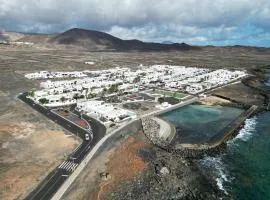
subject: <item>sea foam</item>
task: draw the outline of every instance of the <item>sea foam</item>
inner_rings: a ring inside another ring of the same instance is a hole
[[[224,187],[224,182],[228,182],[232,180],[233,178],[234,177],[230,177],[226,174],[225,165],[222,161],[222,156],[209,159],[211,158],[208,158],[208,162],[212,163],[217,171],[218,173],[216,180],[218,187],[226,194],[228,194],[225,188]],[[237,141],[241,140],[242,141],[248,141],[252,136],[255,131],[257,121],[257,117],[251,117],[253,118],[246,119],[244,127],[240,130],[238,135],[235,138],[228,142],[228,145],[237,145]]]
[[[230,177],[226,171],[226,166],[222,159],[223,155],[219,155],[221,156],[212,157],[208,156],[201,160],[201,164],[209,170],[210,169],[214,176],[217,185],[219,189],[223,191],[226,194],[228,194],[224,185],[225,182],[229,182],[233,180],[233,177]],[[257,121],[257,117],[253,117],[249,119],[246,119],[244,127],[240,130],[238,135],[233,139],[229,141],[228,142],[228,146],[233,145],[235,146],[239,140],[242,141],[247,141],[252,136],[255,131]]]
[[[246,119],[244,127],[240,130],[238,135],[232,140],[227,143],[229,144],[234,143],[234,145],[237,140],[247,141],[252,136],[255,131],[257,121],[257,117],[251,117],[253,118]]]
[[[202,160],[202,164],[209,169],[211,169],[212,172],[215,178],[216,183],[220,190],[222,190],[225,194],[229,194],[228,193],[224,187],[223,184],[224,182],[228,182],[232,180],[231,179],[226,173],[226,169],[225,165],[222,160],[222,157],[220,156],[218,157],[206,157]]]

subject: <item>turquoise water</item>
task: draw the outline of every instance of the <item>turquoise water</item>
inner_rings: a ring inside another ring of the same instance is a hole
[[[270,112],[267,112],[246,120],[246,124],[240,132],[238,136],[232,140],[228,142],[228,149],[223,155],[215,157],[207,157],[200,161],[200,165],[203,166],[203,170],[210,176],[213,176],[219,187],[227,193],[232,195],[233,199],[246,200],[270,200]]]
[[[218,136],[222,137],[224,133],[223,129],[229,125],[233,120],[243,112],[243,110],[235,108],[229,107],[218,106],[196,105],[189,105],[182,108],[177,109],[161,115],[159,117],[171,123],[176,127],[177,133],[177,143],[184,143],[199,144],[206,143]]]

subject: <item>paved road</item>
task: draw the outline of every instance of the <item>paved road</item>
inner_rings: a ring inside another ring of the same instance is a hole
[[[91,127],[91,131],[93,132],[93,138],[90,140],[85,140],[85,134],[89,134],[89,130],[86,130],[82,128],[54,113],[51,110],[41,106],[30,99],[26,97],[26,93],[25,93],[18,96],[19,99],[23,101],[34,109],[41,113],[47,117],[60,125],[74,134],[82,138],[83,142],[70,154],[66,160],[62,163],[47,176],[25,199],[30,200],[47,200],[51,198],[54,194],[78,166],[87,154],[102,137],[104,137],[106,130],[105,126],[100,123],[96,120],[89,117],[83,117],[87,120]]]
[[[198,98],[194,97],[190,99],[186,99],[185,102],[180,103],[173,106],[169,108],[162,110],[154,111],[150,113],[144,115],[139,118],[135,119],[133,119],[123,124],[119,127],[111,132],[107,133],[95,146],[87,155],[71,176],[69,176],[67,180],[55,194],[52,199],[53,200],[60,200],[64,194],[71,185],[79,175],[82,171],[84,168],[94,156],[96,153],[102,146],[106,141],[110,139],[122,129],[123,129],[127,126],[128,126],[137,120],[141,118],[158,115],[158,114],[169,111],[176,108],[184,106],[198,100]]]

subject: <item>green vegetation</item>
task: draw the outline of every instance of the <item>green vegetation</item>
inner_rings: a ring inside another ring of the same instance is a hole
[[[168,91],[164,90],[160,90],[156,89],[154,92],[162,95],[171,97],[175,97],[180,99],[186,96],[185,94],[178,92]]]
[[[94,98],[98,95],[95,95],[97,94],[92,93],[88,94],[87,98],[89,99]]]
[[[49,102],[49,100],[45,98],[41,98],[40,100],[39,98],[39,102],[42,104],[50,103]]]
[[[116,85],[111,85],[111,86],[108,90],[109,95],[111,93],[118,92],[118,85],[114,84]]]

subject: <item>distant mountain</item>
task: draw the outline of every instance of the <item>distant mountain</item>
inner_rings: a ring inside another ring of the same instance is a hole
[[[174,44],[174,42],[170,41],[163,41],[162,44]]]
[[[48,42],[50,42],[54,44],[67,45],[71,45],[81,47],[92,50],[99,49],[104,49],[113,48],[114,44],[120,43],[122,41],[118,38],[117,38],[105,33],[97,31],[87,30],[75,28],[69,30],[54,37]]]
[[[106,33],[98,31],[89,30],[74,28],[55,36],[48,40],[51,44],[58,45],[72,46],[81,47],[90,50],[105,50],[128,51],[158,51],[179,50],[183,50],[198,49],[198,47],[188,45],[184,43],[179,44],[177,43],[170,44],[154,43],[146,43],[139,40],[123,40]]]
[[[37,44],[44,43],[42,44],[48,43],[46,42],[54,36],[55,35],[49,34],[45,34],[33,33],[29,33],[11,32],[0,32],[0,41],[13,42],[26,42],[39,43]]]
[[[75,28],[59,34],[46,34],[32,33],[10,32],[0,31],[0,44],[8,44],[11,42],[25,42],[34,43],[34,45],[42,48],[53,49],[78,49],[92,51],[178,51],[212,49],[220,50],[229,49],[233,50],[236,49],[240,52],[241,50],[258,51],[263,52],[269,49],[265,47],[245,46],[241,45],[227,46],[215,46],[211,45],[205,46],[192,46],[185,43],[174,43],[170,41],[164,41],[161,43],[154,43],[144,42],[135,39],[131,40],[123,40],[106,33],[98,31]]]
[[[48,43],[50,39],[51,39],[56,35],[48,34],[38,34],[32,33],[28,33],[24,35],[25,36],[15,41],[20,42],[30,42],[40,44],[46,44]]]
[[[15,41],[24,37],[24,34],[20,33],[12,32],[8,32],[2,31],[4,32],[0,32],[0,41],[4,41],[9,42]]]

